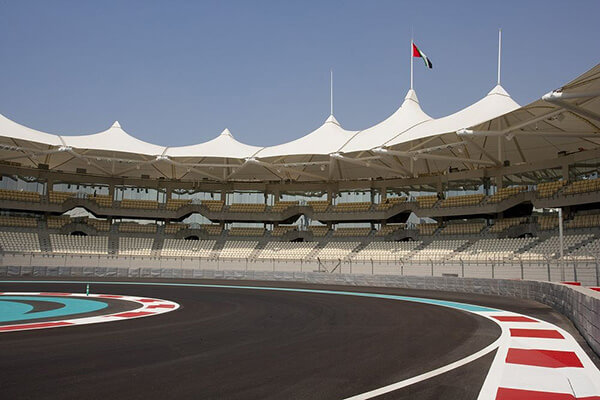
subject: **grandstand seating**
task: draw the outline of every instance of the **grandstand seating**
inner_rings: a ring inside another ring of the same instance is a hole
[[[440,230],[440,234],[445,235],[471,235],[480,233],[486,226],[486,222],[473,222],[469,223],[453,223],[449,224]]]
[[[316,225],[312,225],[307,229],[316,237],[322,237],[326,236],[330,229],[326,226]]]
[[[414,253],[409,257],[413,260],[427,260],[438,261],[445,260],[454,256],[454,252],[467,243],[467,240],[435,240],[419,251]]]
[[[441,200],[439,206],[442,207],[456,207],[476,205],[480,203],[484,199],[485,195],[483,194],[472,194],[468,195],[454,196]]]
[[[407,197],[401,196],[403,197],[389,197],[382,203],[377,204],[376,206],[376,210],[386,210],[390,208],[391,208],[397,204],[405,203],[407,201]]]
[[[327,201],[308,201],[307,204],[316,212],[324,212],[328,210],[329,204]]]
[[[338,228],[333,232],[333,236],[336,237],[356,237],[365,236],[369,235],[371,231],[371,227],[353,228],[348,228],[344,227],[342,228]]]
[[[50,191],[49,194],[49,199],[50,203],[61,204],[68,199],[76,196],[76,192],[66,192],[54,191]]]
[[[194,240],[174,239],[166,238],[164,241],[161,253],[162,256],[177,257],[204,257],[206,258],[210,256],[216,242],[215,240]]]
[[[174,234],[180,230],[188,228],[188,225],[184,223],[175,223],[171,222],[165,225],[165,233],[168,234]]]
[[[48,216],[47,219],[47,225],[49,229],[59,229],[68,224],[71,223],[71,218],[68,216],[65,215],[61,216]]]
[[[354,260],[381,260],[385,261],[390,260],[399,260],[404,258],[423,242],[417,241],[393,242],[378,241],[369,243],[368,245],[356,253],[353,257]]]
[[[222,234],[223,228],[221,225],[215,224],[201,224],[201,229],[205,230],[208,234],[210,236],[218,236]]]
[[[500,189],[494,194],[487,197],[487,203],[493,204],[498,203],[506,199],[519,193],[527,190],[527,186],[513,186],[509,187]]]
[[[429,195],[427,196],[420,196],[415,199],[420,209],[421,208],[432,208],[438,201],[439,200],[437,195]]]
[[[229,230],[229,236],[236,236],[257,237],[264,236],[265,232],[265,228],[243,227],[231,227]]]
[[[388,224],[384,226],[383,226],[378,230],[377,231],[375,235],[378,236],[386,236],[400,229],[402,229],[407,225],[403,224]]]
[[[439,224],[437,223],[419,223],[421,224],[417,224],[418,232],[419,230],[419,235],[433,235],[435,231],[439,228]]]
[[[597,179],[590,179],[575,181],[568,185],[563,191],[564,194],[576,194],[590,192],[600,191],[600,179],[596,178]]]
[[[271,206],[271,211],[274,212],[281,212],[285,210],[290,207],[296,206],[300,203],[297,201],[276,201],[272,207]]]
[[[110,221],[106,220],[96,219],[91,218],[87,220],[88,225],[92,226],[93,227],[98,231],[103,232],[108,232],[110,229],[111,224]]]
[[[82,236],[70,235],[50,234],[49,236],[53,252],[57,253],[78,254],[108,254],[108,236]]]
[[[317,242],[274,242],[272,241],[267,243],[264,249],[263,248],[256,258],[263,259],[280,259],[301,260],[307,258],[317,245]]]
[[[17,227],[28,227],[33,228],[37,227],[38,223],[37,218],[24,217],[0,216],[0,226]]]
[[[559,224],[558,215],[556,214],[552,214],[550,215],[541,215],[537,217],[537,220],[538,224],[542,230],[548,230],[555,229]]]
[[[36,253],[41,251],[39,240],[37,233],[27,232],[15,232],[7,231],[9,232],[0,231],[0,246],[3,251],[10,252],[23,252]]]
[[[264,212],[266,208],[266,204],[262,203],[234,203],[230,205],[228,210],[231,212],[236,212],[253,213]]]
[[[90,199],[97,203],[98,206],[106,208],[112,207],[113,204],[112,197],[108,195],[98,195],[91,197],[90,195],[89,199]]]
[[[122,199],[120,204],[121,208],[136,209],[158,209],[158,201],[148,200],[126,199]]]
[[[337,241],[333,242],[329,242],[322,248],[317,253],[316,257],[322,260],[330,260],[345,259],[360,243],[355,241],[353,242],[340,242]]]
[[[134,222],[121,222],[119,225],[119,232],[143,233],[156,233],[158,227],[154,224],[141,224]]]
[[[547,198],[552,197],[566,184],[566,180],[558,180],[560,181],[546,182],[538,184],[536,189],[538,197],[543,198]]]
[[[153,238],[127,237],[119,237],[119,255],[126,255],[149,256],[151,253],[154,240]]]
[[[569,253],[569,257],[573,259],[582,260],[600,260],[600,239],[596,239],[576,249]]]
[[[224,201],[220,200],[202,200],[201,203],[204,206],[210,211],[217,212],[222,211],[224,205]]]
[[[226,241],[220,253],[220,258],[240,258],[242,259],[249,258],[254,251],[259,242],[257,241]]]
[[[505,218],[496,220],[489,230],[490,233],[499,233],[511,227],[527,222],[527,217],[518,217],[516,218]]]
[[[20,201],[29,202],[40,202],[41,197],[38,192],[34,192],[19,190],[14,190],[0,189],[0,200]]]
[[[465,260],[498,260],[511,259],[519,250],[532,243],[538,239],[531,237],[526,238],[516,238],[494,239],[481,239],[466,249],[454,255],[453,258],[456,260],[460,259]]]
[[[573,220],[566,221],[565,226],[567,228],[573,229],[576,228],[587,228],[600,227],[600,214],[579,214],[574,216]]]
[[[271,236],[278,237],[282,236],[288,232],[292,231],[297,230],[297,226],[295,225],[281,225],[274,227],[272,231],[271,232]]]
[[[186,205],[191,204],[192,200],[190,199],[168,199],[166,203],[165,208],[170,211],[174,211]]]
[[[361,212],[368,211],[373,204],[370,202],[344,202],[336,204],[332,207],[331,211],[336,212]]]
[[[559,236],[551,236],[551,237],[538,244],[522,253],[520,258],[527,260],[541,260],[558,256],[560,253],[560,241]],[[577,234],[573,235],[564,235],[564,251],[566,255],[569,248],[576,247],[593,236],[589,234]]]

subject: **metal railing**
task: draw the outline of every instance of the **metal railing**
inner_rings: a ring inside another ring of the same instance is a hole
[[[565,257],[561,260],[550,258],[539,260],[519,258],[508,259],[492,258],[473,260],[456,259],[448,260],[430,258],[406,260],[400,257],[394,258],[359,260],[337,259],[315,259],[311,260],[293,259],[210,258],[202,257],[170,257],[107,255],[27,253],[5,253],[0,253],[0,265],[30,267],[66,267],[157,268],[193,269],[214,270],[232,270],[286,272],[318,272],[330,274],[342,273],[384,275],[419,276],[450,276],[470,278],[526,279],[556,282],[561,281],[578,281],[587,286],[600,286],[600,257],[595,254],[585,258]]]

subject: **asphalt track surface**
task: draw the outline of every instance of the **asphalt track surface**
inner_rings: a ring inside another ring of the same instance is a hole
[[[493,322],[463,311],[425,304],[361,297],[238,289],[100,284],[91,284],[93,292],[162,298],[180,303],[181,309],[163,315],[126,321],[61,328],[7,333],[0,334],[0,397],[8,399],[168,399],[340,399],[361,393],[429,371],[469,355],[491,343],[498,337],[500,330]],[[539,303],[492,296],[481,296],[432,291],[311,285],[287,283],[212,281],[208,284],[279,286],[372,292],[443,299],[506,309],[537,317],[561,326],[583,342],[566,317]],[[476,399],[494,355],[493,351],[470,364],[383,396],[377,399]],[[84,284],[12,283],[0,285],[0,291],[36,292],[40,291],[83,292]],[[588,350],[597,366],[599,359]]]

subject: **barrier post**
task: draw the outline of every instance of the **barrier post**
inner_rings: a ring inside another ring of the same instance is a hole
[[[573,271],[574,281],[576,282],[578,281],[577,272],[577,261],[573,259],[572,261],[573,263]]]
[[[596,286],[600,286],[600,267],[598,257],[594,257],[595,261],[595,270]]]
[[[430,259],[431,269],[431,275],[433,278],[434,274],[434,264],[432,259]]]

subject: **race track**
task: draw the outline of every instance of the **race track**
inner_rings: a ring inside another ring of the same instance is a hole
[[[50,329],[3,333],[0,337],[0,389],[3,398],[18,399],[32,398],[145,399],[184,398],[223,399],[339,399],[352,396],[424,373],[468,356],[495,341],[500,335],[499,325],[473,314],[446,307],[387,299],[310,293],[215,287],[189,287],[91,283],[92,292],[164,299],[180,304],[180,309],[162,315],[123,321]],[[475,361],[440,375],[378,397],[382,399],[431,399],[444,398],[476,399],[494,356],[493,351]],[[497,297],[374,288],[362,290],[367,291],[444,299],[511,309],[537,316],[573,331],[565,318],[540,304]],[[0,292],[84,292],[84,283],[15,283],[0,283]],[[320,290],[359,290],[355,288],[318,286]],[[236,282],[220,282],[229,286]]]

